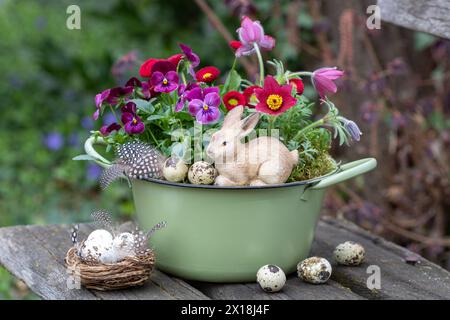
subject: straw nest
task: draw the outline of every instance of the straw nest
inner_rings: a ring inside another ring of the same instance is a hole
[[[83,261],[77,254],[77,249],[73,246],[67,253],[65,260],[66,265],[73,270],[80,276],[82,285],[89,289],[93,289],[103,291],[121,289],[129,287],[143,285],[149,279],[154,268],[155,258],[153,251],[149,251],[143,255],[132,257],[128,257],[114,264],[106,264],[90,261]]]

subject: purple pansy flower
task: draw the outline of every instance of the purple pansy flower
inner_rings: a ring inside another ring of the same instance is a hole
[[[121,126],[117,123],[115,122],[111,123],[112,124],[102,126],[99,131],[100,131],[101,134],[106,137],[107,136],[111,133],[111,132],[120,130],[121,128]]]
[[[64,143],[64,138],[61,133],[57,132],[52,132],[44,136],[43,141],[44,144],[49,150],[54,151],[60,150],[63,147]]]
[[[218,88],[211,87],[206,89],[197,88],[190,91],[188,95],[189,96],[194,98],[190,100],[188,107],[189,112],[196,118],[196,121],[202,124],[209,124],[215,122],[220,116],[219,106],[221,102],[220,97],[218,93]],[[206,90],[208,89],[215,89],[213,90]]]
[[[145,128],[145,124],[141,121],[140,117],[135,114],[129,113],[130,112],[125,112],[124,114],[123,112],[121,119],[124,125],[125,132],[131,135],[134,134],[139,134],[143,132]]]
[[[128,102],[127,104],[121,107],[121,112],[124,113],[130,113],[134,115],[136,114],[136,104],[133,102]]]
[[[110,89],[105,90],[95,96],[95,104],[97,109],[94,113],[93,115],[93,119],[96,120],[98,119],[103,102],[106,102],[110,104],[114,104],[118,102],[119,98],[126,98],[132,94],[134,90],[134,86],[127,86],[123,87],[117,87]]]
[[[150,82],[153,87],[155,92],[163,92],[167,93],[176,90],[178,87],[179,78],[176,72],[176,66],[168,61],[159,61],[154,64],[152,69],[153,71]]]
[[[237,34],[238,32],[239,39],[242,45],[236,50],[235,55],[238,57],[245,55],[246,56],[253,54],[256,50],[255,49],[254,44],[258,45],[259,48],[266,50],[272,50],[275,45],[275,39],[272,37],[264,34],[264,30],[259,21],[252,21],[249,17],[244,16],[241,21],[241,27],[236,30]]]
[[[140,88],[144,99],[150,99],[151,95],[151,85],[150,83],[146,81],[142,82],[137,78],[135,77],[133,77],[129,79],[125,85],[127,87],[131,86],[136,88]]]
[[[325,98],[327,93],[337,93],[337,87],[334,81],[343,76],[344,72],[339,69],[338,71],[336,67],[332,68],[327,67],[321,68],[313,72],[312,77],[312,81],[313,85],[321,98]]]
[[[179,47],[180,47],[186,59],[191,62],[191,67],[193,68],[197,67],[200,63],[200,59],[198,55],[194,53],[190,47],[184,44],[180,43],[179,42]]]
[[[181,111],[184,107],[186,101],[188,101],[186,96],[189,92],[190,91],[196,88],[200,88],[199,87],[197,83],[190,83],[186,85],[182,84],[181,84],[178,89],[178,94],[179,98],[176,105],[175,110],[177,112]]]

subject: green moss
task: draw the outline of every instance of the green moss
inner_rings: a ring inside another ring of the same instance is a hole
[[[299,153],[299,163],[293,170],[287,182],[303,181],[324,175],[335,169],[336,163],[329,153],[331,141],[331,135],[328,130],[321,128],[315,129],[307,133],[302,140],[298,149]]]

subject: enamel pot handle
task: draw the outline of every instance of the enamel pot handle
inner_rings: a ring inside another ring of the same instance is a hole
[[[311,187],[311,189],[322,189],[336,184],[347,180],[367,172],[372,170],[377,166],[377,162],[375,158],[365,158],[348,163],[341,166],[339,171],[336,173],[323,179],[319,182]]]
[[[99,137],[91,137],[86,140],[84,147],[86,154],[94,158],[95,162],[101,166],[105,168],[107,168],[111,166],[111,162],[99,154],[94,148],[94,144],[99,144],[106,145],[106,143],[103,138]]]

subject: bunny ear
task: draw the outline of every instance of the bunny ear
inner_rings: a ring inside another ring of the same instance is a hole
[[[260,113],[258,112],[254,112],[256,113],[253,113],[242,120],[241,121],[241,134],[240,132],[241,137],[245,137],[246,136],[255,128],[258,123],[260,118]]]
[[[234,125],[238,123],[240,120],[244,110],[243,106],[238,106],[229,111],[225,117],[222,128],[229,128]]]

